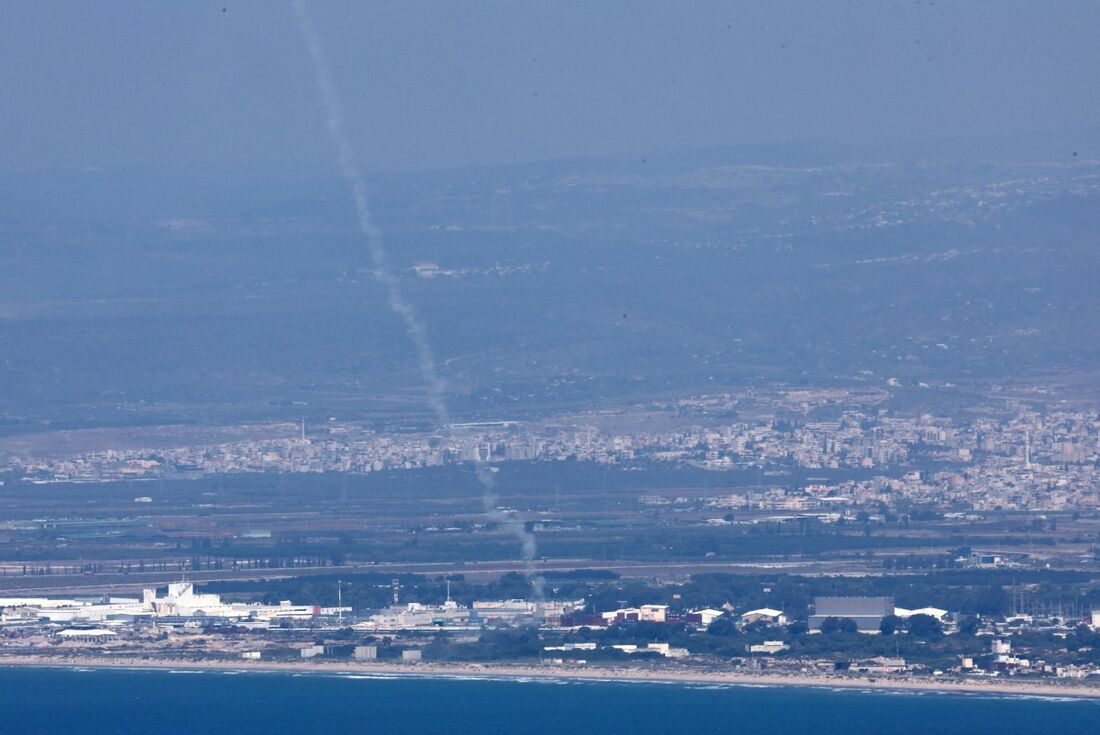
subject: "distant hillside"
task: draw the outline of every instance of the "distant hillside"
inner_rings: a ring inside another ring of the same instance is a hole
[[[525,412],[755,382],[908,384],[1003,379],[1097,370],[1100,349],[1100,162],[1069,156],[1055,162],[1015,163],[841,163],[835,150],[809,165],[766,165],[726,151],[646,160],[560,162],[522,167],[378,177],[372,202],[409,297],[422,311],[457,411],[473,416]],[[0,430],[11,432],[48,420],[77,425],[372,412],[425,415],[412,348],[375,282],[341,182],[280,171],[0,173],[0,189],[11,195],[0,213]]]

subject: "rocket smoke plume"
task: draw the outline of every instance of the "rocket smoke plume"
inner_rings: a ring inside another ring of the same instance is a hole
[[[340,173],[350,187],[360,229],[370,254],[375,278],[386,287],[391,310],[402,319],[406,332],[414,345],[421,374],[428,388],[428,399],[440,427],[449,430],[450,420],[445,395],[445,386],[437,371],[436,362],[426,329],[415,308],[403,295],[399,279],[390,268],[382,233],[374,221],[368,204],[365,181],[356,163],[354,150],[344,128],[343,108],[332,80],[323,46],[310,17],[304,0],[293,0],[299,27],[313,63],[315,74],[326,111],[328,132],[337,150]],[[537,551],[534,535],[526,530],[521,521],[498,510],[491,469],[478,461],[476,468],[476,476],[483,489],[483,500],[487,515],[514,535],[520,542],[527,575],[533,584],[536,600],[543,599],[543,581],[534,566]]]

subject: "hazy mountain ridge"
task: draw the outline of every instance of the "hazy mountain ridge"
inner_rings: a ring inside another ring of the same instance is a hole
[[[410,299],[421,309],[458,411],[490,414],[749,382],[942,382],[1093,369],[1100,354],[1097,227],[1100,222],[1100,162],[1075,160],[1026,164],[833,162],[809,166],[717,163],[705,167],[688,155],[680,167],[639,162],[563,164],[372,178],[374,209]],[[359,412],[379,405],[417,411],[422,388],[407,339],[384,299],[357,233],[346,192],[337,180],[222,172],[172,180],[150,175],[145,185],[180,191],[174,207],[151,191],[147,216],[134,216],[135,201],[95,210],[86,177],[128,180],[102,187],[121,196],[141,188],[133,173],[82,172],[66,194],[77,202],[64,218],[8,206],[0,216],[0,359],[0,416],[12,426],[63,417],[78,424],[142,422],[152,414],[184,420],[281,415],[295,400],[320,413]],[[20,174],[5,173],[3,189],[17,188]],[[50,177],[27,174],[29,190]]]

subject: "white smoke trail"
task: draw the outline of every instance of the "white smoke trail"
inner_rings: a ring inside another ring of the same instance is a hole
[[[483,502],[486,514],[518,539],[521,545],[526,575],[532,584],[533,592],[537,603],[543,603],[545,581],[534,565],[537,554],[537,544],[534,534],[526,530],[525,526],[518,518],[506,514],[498,508],[493,479],[489,468],[479,461],[476,466],[476,476],[483,489]]]
[[[310,54],[327,114],[327,124],[330,136],[337,149],[340,172],[350,187],[360,228],[368,247],[374,268],[375,277],[387,287],[391,309],[402,318],[407,332],[415,347],[421,373],[428,386],[430,404],[440,424],[445,426],[450,422],[444,395],[445,387],[437,372],[433,351],[427,337],[426,330],[415,309],[403,296],[398,279],[390,269],[382,234],[374,221],[368,204],[365,182],[356,164],[354,150],[345,132],[343,107],[334,87],[323,46],[309,16],[304,0],[295,0],[294,5],[301,31]]]
[[[313,63],[316,78],[327,114],[327,125],[330,137],[336,147],[341,175],[347,182],[351,191],[359,225],[371,257],[375,276],[387,288],[390,308],[403,320],[406,331],[415,348],[421,374],[428,387],[428,399],[440,428],[450,430],[450,420],[445,395],[445,384],[438,374],[435,357],[423,323],[414,307],[403,295],[398,278],[389,267],[387,254],[381,231],[375,223],[368,204],[365,181],[356,163],[354,149],[345,131],[343,107],[332,80],[324,47],[310,17],[304,0],[294,0],[293,4],[299,27]],[[487,514],[520,541],[527,577],[531,580],[537,601],[542,601],[544,581],[534,565],[537,554],[536,539],[519,520],[500,511],[497,506],[493,480],[488,467],[478,461],[476,475],[483,489],[483,501]]]

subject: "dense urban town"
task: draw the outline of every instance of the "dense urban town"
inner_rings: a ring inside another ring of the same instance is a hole
[[[9,478],[36,483],[87,482],[197,477],[228,473],[365,473],[423,468],[470,462],[495,464],[518,461],[593,463],[621,467],[656,463],[714,471],[759,471],[761,486],[790,468],[833,471],[832,477],[805,484],[799,493],[783,492],[740,496],[730,501],[765,509],[836,511],[851,505],[902,500],[967,510],[1057,510],[1095,508],[1100,504],[1100,414],[1095,410],[1038,410],[1011,400],[1006,411],[975,416],[906,415],[874,405],[881,395],[833,390],[783,392],[775,396],[703,396],[641,410],[594,413],[553,420],[456,423],[445,431],[383,430],[333,419],[316,426],[279,424],[250,427],[260,437],[215,444],[102,450],[39,458],[30,451],[0,455],[0,468]]]

